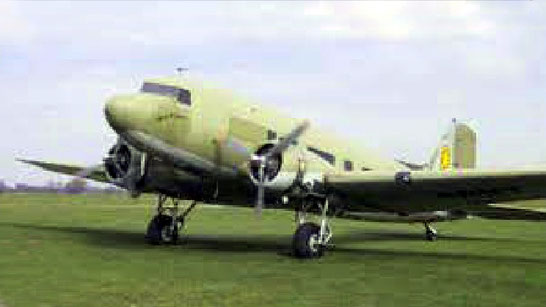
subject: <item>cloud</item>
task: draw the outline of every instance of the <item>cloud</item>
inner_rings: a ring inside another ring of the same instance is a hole
[[[367,39],[398,42],[419,39],[433,40],[438,39],[447,40],[457,38],[482,38],[492,35],[496,28],[495,22],[482,12],[481,3],[466,2],[335,2],[307,2],[297,3],[275,2],[257,2],[174,3],[170,2],[132,4],[127,2],[101,3],[72,3],[62,2],[49,4],[36,11],[34,3],[24,3],[37,31],[36,42],[67,45],[68,50],[78,50],[87,48],[113,50],[126,47],[155,48],[169,46],[182,46],[211,45],[225,43],[253,43],[320,40],[327,39]],[[24,23],[14,17],[17,6],[7,1],[9,23],[19,22],[17,28],[24,28]]]
[[[32,38],[32,28],[25,18],[24,18],[19,5],[15,1],[8,0],[4,1],[0,1],[0,45],[18,45],[24,43],[28,43]]]
[[[432,2],[418,1],[396,2],[198,2],[16,2],[0,1],[0,82],[3,86],[0,96],[2,105],[10,105],[0,117],[3,130],[18,132],[1,146],[0,166],[8,178],[15,178],[18,171],[13,165],[13,155],[88,163],[94,163],[114,140],[102,116],[103,100],[111,94],[137,90],[142,78],[170,73],[178,65],[190,66],[190,72],[285,111],[297,117],[309,117],[317,124],[385,152],[387,158],[404,152],[408,159],[418,161],[426,159],[439,134],[452,117],[480,119],[480,139],[484,144],[486,161],[503,164],[510,155],[522,160],[538,160],[545,147],[531,143],[543,136],[546,126],[543,122],[545,108],[539,108],[543,100],[545,61],[545,6],[535,2]],[[512,136],[509,140],[497,128],[501,127]],[[504,157],[493,150],[505,146]],[[517,138],[528,135],[529,130],[536,131],[532,137]]]
[[[481,4],[476,2],[451,1],[447,2],[412,2],[408,1],[402,2],[395,1],[385,2],[354,2],[336,3],[330,2],[312,3],[307,6],[304,12],[306,16],[319,18],[321,25],[318,29],[319,33],[326,36],[338,38],[349,38],[370,39],[397,42],[401,42],[414,39],[421,40],[447,40],[465,38],[483,38],[492,34],[495,30],[495,23],[487,18],[481,11]]]

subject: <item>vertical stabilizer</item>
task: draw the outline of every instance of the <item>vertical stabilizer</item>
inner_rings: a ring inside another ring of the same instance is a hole
[[[476,167],[476,132],[467,125],[463,123],[458,123],[454,118],[452,124],[447,132],[442,137],[439,144],[435,149],[429,163],[430,170],[470,169]]]

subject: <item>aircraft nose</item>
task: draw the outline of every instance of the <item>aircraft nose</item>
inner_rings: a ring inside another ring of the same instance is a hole
[[[130,97],[120,96],[115,96],[107,100],[105,104],[104,110],[106,119],[109,124],[113,129],[117,131],[124,130],[128,129],[131,123],[130,118],[131,111],[135,102]]]
[[[171,121],[184,115],[182,111],[172,99],[168,97],[158,97],[140,94],[125,94],[115,96],[107,100],[104,107],[104,111],[107,122],[115,131],[121,134],[130,130],[139,131],[149,133],[153,133],[157,127],[155,123],[163,121]]]

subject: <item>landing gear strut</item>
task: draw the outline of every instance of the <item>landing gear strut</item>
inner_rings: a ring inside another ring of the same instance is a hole
[[[306,222],[306,210],[308,209],[307,202],[303,202],[298,210],[296,210],[296,222],[298,226],[293,237],[293,251],[295,256],[299,258],[320,258],[323,254],[332,236],[332,233],[329,221],[328,212],[328,199],[324,197],[324,200],[312,200],[319,208],[321,213],[320,224],[310,222]]]
[[[185,218],[193,209],[198,202],[194,201],[180,214],[179,211],[179,204],[180,200],[177,198],[168,197],[160,194],[157,201],[157,213],[151,220],[147,227],[146,238],[149,243],[154,245],[165,244],[176,244],[179,237],[179,233],[183,226]],[[170,207],[165,205],[170,198]]]
[[[429,225],[429,223],[424,223],[425,229],[426,229],[425,234],[425,236],[426,240],[430,241],[434,241],[437,239],[438,235],[436,230]]]

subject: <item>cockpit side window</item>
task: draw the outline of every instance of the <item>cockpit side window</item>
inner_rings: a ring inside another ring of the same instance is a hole
[[[190,106],[191,106],[191,93],[187,90],[183,89],[179,89],[179,91],[177,99],[180,103]]]
[[[181,103],[187,105],[191,105],[191,93],[187,90],[179,88],[172,86],[164,85],[155,83],[145,82],[141,88],[141,92],[150,93],[165,96],[173,97],[177,99]]]

